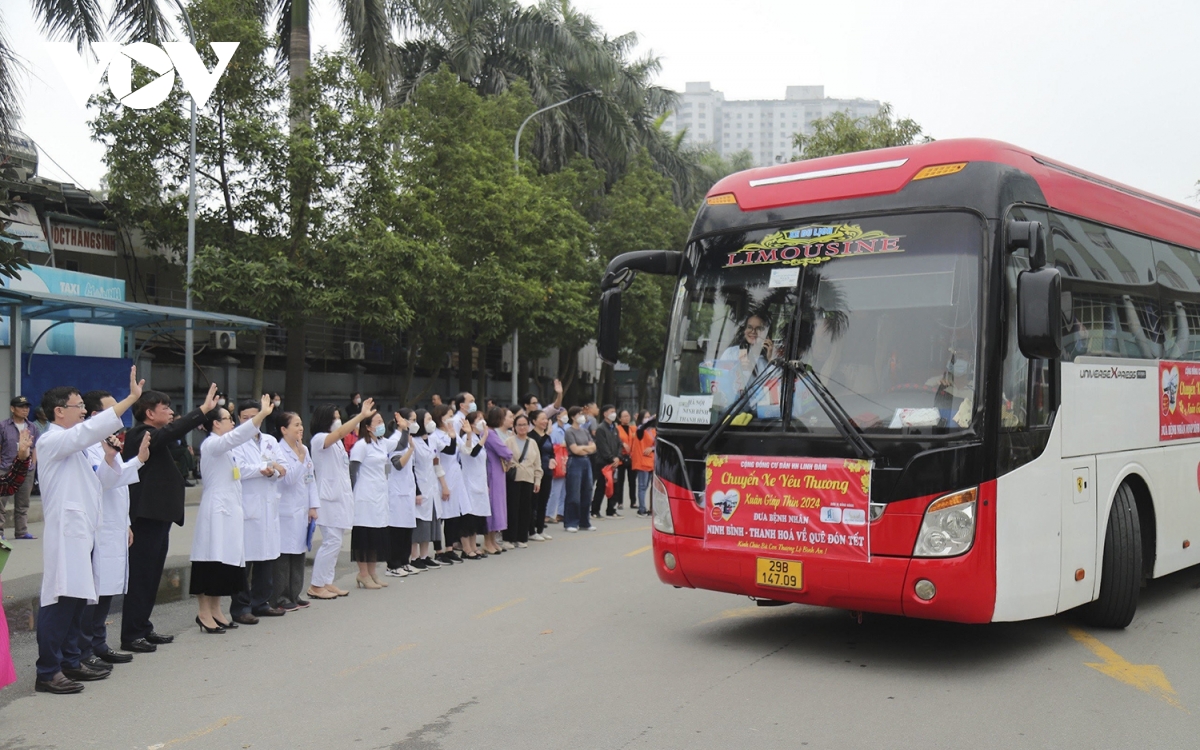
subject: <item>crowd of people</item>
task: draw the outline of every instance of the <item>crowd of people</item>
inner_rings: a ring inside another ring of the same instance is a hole
[[[145,389],[133,370],[127,397],[119,402],[108,392],[55,388],[43,395],[42,409],[50,420],[39,436],[30,428],[18,430],[20,446],[0,476],[0,498],[16,494],[35,454],[44,507],[44,571],[37,631],[36,691],[57,694],[78,693],[86,682],[108,678],[114,666],[174,641],[155,630],[151,619],[173,524],[183,525],[187,461],[180,461],[180,446],[193,429],[207,434],[196,452],[203,485],[191,549],[190,592],[197,600],[196,626],[213,636],[311,606],[311,599],[335,600],[351,593],[336,585],[336,567],[347,530],[358,589],[379,590],[394,579],[503,554],[553,539],[548,529],[559,523],[566,533],[597,529],[594,519],[620,516],[628,493],[631,510],[646,516],[655,442],[655,417],[591,403],[564,409],[562,385],[555,381],[555,402],[543,408],[535,393],[509,408],[489,402],[481,409],[471,393],[460,393],[447,403],[435,395],[430,409],[400,409],[385,417],[372,400],[355,393],[347,407],[316,407],[306,428],[298,413],[283,410],[278,395],[228,404],[213,385],[199,409],[177,416],[166,393]],[[106,624],[113,597],[124,594],[119,650],[110,648]],[[5,636],[0,661],[0,688],[11,667]],[[306,554],[316,549],[308,587],[304,586]],[[132,409],[134,427],[124,432],[121,415]],[[4,427],[0,424],[0,461],[5,461]]]

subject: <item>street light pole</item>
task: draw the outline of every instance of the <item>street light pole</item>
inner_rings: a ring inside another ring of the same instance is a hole
[[[195,250],[195,225],[197,204],[196,197],[196,105],[194,97],[190,97],[189,176],[188,226],[185,307],[190,312],[193,308],[193,295],[192,291]],[[185,413],[190,413],[194,407],[194,321],[189,317],[185,322],[184,403]],[[193,48],[196,44],[196,36],[188,13],[181,0],[174,1],[182,13]]]
[[[524,128],[534,117],[583,97],[602,94],[601,91],[593,89],[573,96],[556,103],[537,110],[526,118],[520,125],[514,140],[514,168],[517,175],[520,171],[519,152],[521,137]],[[512,341],[512,404],[519,404],[519,359],[518,355],[519,335],[519,329],[514,329]]]

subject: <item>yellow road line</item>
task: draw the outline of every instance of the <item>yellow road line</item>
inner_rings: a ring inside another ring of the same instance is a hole
[[[185,736],[176,738],[164,743],[149,746],[149,750],[162,750],[198,739],[239,720],[242,716],[227,716],[206,727],[196,730]]]
[[[527,601],[527,598],[518,598],[491,608],[475,616],[474,619],[481,619],[501,611],[514,605]]]
[[[1172,706],[1183,709],[1182,705],[1177,698],[1177,693],[1159,666],[1150,664],[1140,665],[1131,664],[1112,649],[1084,630],[1074,627],[1069,627],[1068,632],[1077,641],[1102,660],[1104,663],[1085,663],[1085,665],[1125,684],[1152,695]]]
[[[339,677],[345,677],[372,665],[383,661],[404,651],[414,648],[417,644],[412,643],[403,644],[389,651],[376,656],[358,665],[351,667],[339,672]]]
[[[563,583],[576,582],[589,575],[602,569],[598,567],[593,567],[562,580]]]
[[[652,549],[652,545],[648,545],[633,551],[625,554],[627,558],[636,556]]]
[[[771,608],[767,608],[754,606],[724,610],[718,614],[700,623],[702,625],[730,619],[758,616],[763,614],[769,612]]]

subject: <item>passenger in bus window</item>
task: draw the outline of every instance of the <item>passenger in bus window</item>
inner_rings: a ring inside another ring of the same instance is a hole
[[[740,363],[737,369],[737,387],[740,391],[747,382],[763,372],[775,355],[773,342],[769,337],[769,325],[763,316],[753,312],[748,318],[736,337],[735,342],[722,353],[720,360]]]

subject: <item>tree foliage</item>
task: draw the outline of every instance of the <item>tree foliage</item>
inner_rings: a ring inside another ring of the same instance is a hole
[[[855,119],[845,112],[835,112],[829,116],[812,121],[812,134],[797,133],[794,139],[794,144],[802,154],[797,160],[810,159],[839,154],[929,142],[934,140],[923,133],[922,127],[910,118],[895,118],[891,104],[885,102],[876,114]]]

